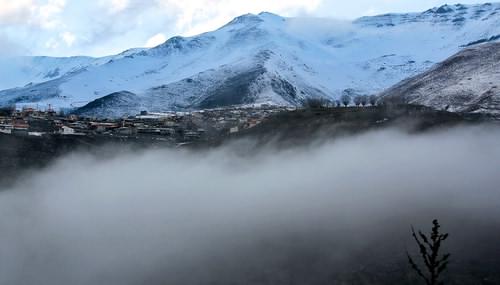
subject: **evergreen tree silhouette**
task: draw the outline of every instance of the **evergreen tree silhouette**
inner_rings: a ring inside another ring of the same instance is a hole
[[[407,251],[407,254],[409,262],[413,270],[424,280],[427,285],[443,285],[444,283],[440,280],[440,276],[448,267],[450,254],[448,253],[441,256],[439,252],[443,242],[449,237],[449,233],[442,234],[439,229],[441,227],[438,220],[434,220],[432,229],[430,234],[428,237],[420,231],[416,232],[412,226],[412,235],[419,248],[420,255],[425,266],[423,271],[421,268],[414,260]]]

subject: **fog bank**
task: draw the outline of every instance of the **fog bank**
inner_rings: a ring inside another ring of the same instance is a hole
[[[309,146],[278,150],[272,146],[250,153],[244,151],[252,142],[240,142],[208,151],[151,150],[138,153],[119,151],[107,158],[80,153],[67,156],[45,170],[19,180],[14,187],[0,193],[0,284],[108,284],[338,284],[346,280],[359,284],[383,284],[387,279],[405,277],[405,249],[415,250],[409,234],[410,225],[428,229],[433,218],[438,218],[451,235],[447,250],[452,251],[456,273],[466,262],[490,255],[481,268],[494,267],[498,261],[500,230],[500,129],[489,127],[445,129],[421,135],[410,135],[397,130],[383,130]],[[363,281],[349,279],[356,272]],[[473,239],[474,247],[466,247]]]

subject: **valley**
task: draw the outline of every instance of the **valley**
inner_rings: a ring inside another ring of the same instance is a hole
[[[500,3],[481,3],[471,0],[463,4],[446,4],[442,1],[351,1],[129,0],[71,1],[57,0],[0,1],[0,285],[201,285],[445,285],[500,285]]]

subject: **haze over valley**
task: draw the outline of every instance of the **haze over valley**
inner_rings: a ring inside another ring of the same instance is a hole
[[[499,281],[500,200],[498,170],[500,166],[499,131],[488,126],[441,129],[418,135],[411,135],[400,129],[389,129],[336,140],[321,140],[304,147],[278,148],[271,143],[257,148],[251,140],[236,141],[226,146],[207,151],[152,150],[133,152],[127,149],[105,149],[96,155],[78,153],[66,156],[44,170],[27,174],[14,185],[0,193],[0,226],[3,230],[0,240],[0,284],[202,284],[340,284],[347,282],[357,284],[420,284],[406,265],[405,249],[414,251],[409,225],[425,229],[432,218],[439,217],[445,230],[451,233],[446,249],[452,253],[454,261],[446,278],[450,284],[477,284],[478,280]],[[474,242],[474,247],[463,246]]]

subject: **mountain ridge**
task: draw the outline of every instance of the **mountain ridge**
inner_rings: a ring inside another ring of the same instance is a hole
[[[300,105],[306,98],[318,96],[332,101],[341,96],[344,90],[354,90],[361,94],[375,94],[402,80],[427,70],[433,65],[460,51],[465,46],[486,41],[497,41],[496,35],[500,35],[500,3],[473,5],[446,5],[434,8],[421,13],[389,14],[370,17],[363,17],[339,27],[338,22],[313,24],[307,19],[297,18],[285,18],[271,13],[249,14],[243,15],[214,31],[191,37],[174,37],[159,46],[149,49],[130,49],[118,55],[100,58],[82,58],[67,64],[63,68],[47,70],[44,75],[53,75],[49,80],[11,89],[0,91],[0,105],[17,104],[48,104],[63,108],[78,108],[104,97],[119,92],[129,92],[137,96],[137,102],[128,111],[112,110],[108,113],[127,115],[141,109],[154,111],[169,110],[184,110],[223,106],[229,104],[271,104],[291,106]],[[100,113],[88,110],[88,115]],[[110,99],[105,105],[114,106]],[[456,21],[462,16],[464,21]]]

